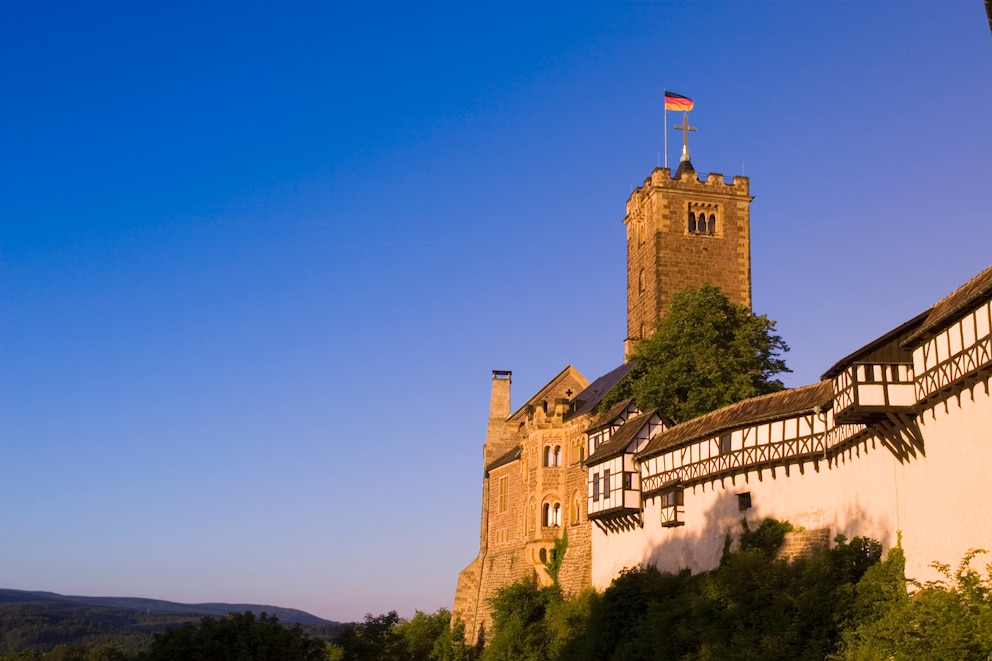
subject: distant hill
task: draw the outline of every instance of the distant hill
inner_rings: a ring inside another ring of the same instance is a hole
[[[343,629],[343,624],[322,619],[300,610],[253,604],[226,604],[222,603],[188,604],[141,598],[68,596],[53,593],[0,589],[0,656],[21,651],[46,652],[61,644],[78,645],[90,648],[102,645],[112,645],[126,652],[135,652],[146,648],[155,633],[162,633],[168,628],[177,628],[188,622],[197,622],[204,616],[223,617],[229,613],[251,611],[257,615],[264,612],[287,625],[299,624],[312,637],[327,641],[333,640]]]
[[[145,598],[68,596],[49,592],[0,589],[0,605],[11,603],[56,603],[95,606],[110,608],[137,610],[149,613],[177,613],[203,615],[225,616],[230,612],[240,612],[251,611],[257,615],[263,612],[276,617],[283,623],[307,625],[331,624],[331,622],[300,610],[265,605],[216,603],[186,604]]]

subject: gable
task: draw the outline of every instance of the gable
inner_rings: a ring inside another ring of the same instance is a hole
[[[522,406],[507,419],[511,422],[522,422],[526,420],[528,412],[536,407],[541,407],[547,412],[554,409],[557,400],[569,400],[588,386],[588,380],[571,365],[568,365],[536,393]]]

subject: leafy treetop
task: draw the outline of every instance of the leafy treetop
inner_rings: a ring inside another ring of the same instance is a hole
[[[775,322],[762,315],[755,315],[745,306],[734,304],[716,287],[706,283],[697,289],[674,293],[666,314],[658,323],[653,335],[638,342],[632,359],[636,362],[630,372],[607,395],[600,406],[602,411],[632,395],[641,410],[657,409],[677,422],[684,421],[747,398],[782,390],[782,382],[773,378],[776,374],[790,371],[779,356],[788,350],[786,343],[774,332]]]

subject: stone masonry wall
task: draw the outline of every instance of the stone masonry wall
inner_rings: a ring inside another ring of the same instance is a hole
[[[829,547],[830,541],[830,527],[809,530],[800,530],[786,534],[784,542],[778,553],[778,558],[791,561],[800,558],[808,558],[814,550]]]
[[[582,463],[588,452],[584,430],[590,425],[590,416],[563,421],[560,415],[547,416],[539,407],[517,430],[515,438],[521,449],[520,459],[492,469],[484,480],[484,500],[480,554],[459,576],[452,613],[465,623],[467,640],[474,642],[491,630],[492,616],[489,601],[501,587],[532,575],[543,586],[551,581],[541,560],[541,550],[551,551],[556,539],[567,530],[569,542],[558,581],[566,592],[575,593],[591,586],[591,541],[590,524],[585,516],[587,471]],[[545,502],[561,504],[561,527],[543,525],[543,506]],[[561,466],[544,466],[544,450],[546,446],[561,448]]]
[[[702,182],[694,172],[684,173],[680,179],[672,179],[668,169],[658,168],[631,196],[627,203],[628,277],[628,338],[647,337],[664,312],[673,293],[709,282],[723,291],[731,301],[751,307],[749,188],[748,178],[736,176],[729,185],[720,174],[712,173]],[[688,228],[689,208],[717,215],[717,228],[714,234],[692,234]]]

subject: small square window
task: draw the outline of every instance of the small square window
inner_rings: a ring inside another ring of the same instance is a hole
[[[746,493],[737,494],[738,504],[739,511],[744,512],[752,507],[751,496],[750,492],[744,492]]]

